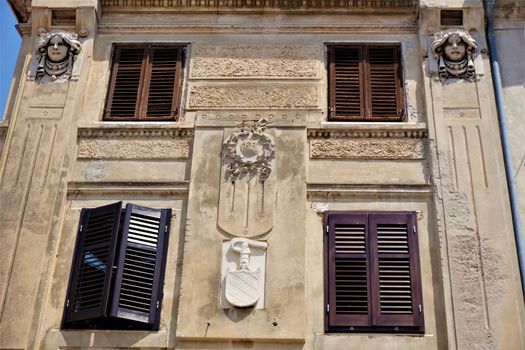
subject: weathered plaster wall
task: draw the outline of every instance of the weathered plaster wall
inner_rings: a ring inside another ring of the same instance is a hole
[[[496,42],[498,53],[498,58],[502,81],[506,117],[510,139],[512,161],[514,166],[514,172],[513,176],[516,182],[518,191],[521,209],[521,217],[525,218],[525,144],[523,141],[523,135],[525,135],[525,126],[523,122],[523,117],[525,113],[525,66],[525,37],[524,33],[525,29],[525,12],[512,14],[507,16],[498,15],[495,19],[495,26]],[[510,11],[517,8],[516,6],[510,7],[512,3],[508,2],[507,3],[501,2],[501,7],[506,8]]]
[[[475,81],[449,79],[445,82],[429,79],[425,81],[425,93],[427,101],[432,172],[436,194],[435,199],[437,226],[442,258],[444,290],[450,348],[469,348],[492,349],[523,348],[524,315],[507,193],[505,181],[492,85],[489,75]],[[484,33],[482,10],[470,9],[464,16],[464,27],[475,33]],[[429,33],[428,28],[439,28],[435,9],[426,9],[420,14],[422,42]],[[483,59],[484,72],[490,72],[485,39],[481,35],[478,40],[478,53]],[[514,320],[510,324],[508,316]]]
[[[82,73],[78,80],[61,85],[42,86],[22,79],[15,95],[0,168],[0,231],[0,349],[133,349],[329,349],[523,349],[524,311],[519,286],[512,235],[487,58],[483,56],[486,75],[478,82],[453,81],[443,84],[427,77],[425,60],[429,35],[439,29],[439,8],[466,6],[465,27],[483,33],[481,0],[449,2],[422,1],[419,34],[414,10],[313,13],[272,11],[243,13],[192,12],[149,8],[102,8],[95,28],[94,3],[76,2],[93,8],[77,10],[82,23],[92,23],[83,45]],[[426,330],[424,335],[351,334],[324,334],[323,245],[322,212],[326,210],[419,210],[418,220]],[[80,209],[120,201],[174,209],[159,332],[59,330]],[[257,237],[268,242],[264,310],[219,309],[221,244],[234,236],[218,225],[222,190],[221,153],[224,140],[239,126],[261,118],[268,119],[267,131],[276,140],[272,172],[275,192],[270,230]],[[401,43],[406,111],[403,123],[359,123],[327,122],[325,43]],[[164,123],[101,122],[108,84],[112,43],[153,41],[188,44],[180,121]],[[32,32],[49,25],[49,11],[35,7]],[[37,6],[72,6],[64,1],[40,1]]]

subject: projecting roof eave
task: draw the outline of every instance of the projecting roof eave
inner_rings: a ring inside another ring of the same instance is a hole
[[[19,23],[25,23],[29,20],[30,14],[31,4],[31,0],[7,0],[7,1],[16,17]]]

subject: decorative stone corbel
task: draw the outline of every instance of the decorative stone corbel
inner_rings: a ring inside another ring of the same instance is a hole
[[[33,60],[29,72],[29,78],[42,82],[52,81],[55,82],[63,82],[68,80],[72,76],[74,64],[81,49],[81,45],[78,39],[78,35],[74,33],[59,31],[48,32],[44,30],[40,35],[36,42],[34,51]]]
[[[478,45],[476,41],[468,32],[460,30],[449,30],[451,31],[438,32],[434,34],[433,39],[430,45],[429,65],[430,75],[441,81],[451,78],[471,80],[476,80],[481,73],[476,71],[477,66],[475,62],[477,54]]]
[[[264,294],[264,273],[266,242],[252,240],[244,238],[234,238],[229,242],[229,246],[225,247],[227,253],[233,253],[239,256],[236,268],[231,270],[228,266],[224,271],[226,276],[223,276],[224,286],[224,296],[227,302],[235,307],[250,307],[256,305]],[[251,257],[253,253],[252,248],[258,251],[259,262],[251,263]],[[227,263],[228,259],[223,260],[223,265]]]

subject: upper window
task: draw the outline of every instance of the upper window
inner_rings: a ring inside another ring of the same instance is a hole
[[[180,99],[182,83],[184,52],[184,46],[148,45],[130,45],[122,46],[114,46],[110,81],[104,116],[104,120],[122,121],[127,120],[152,121],[161,120],[176,120],[180,112]]]
[[[416,216],[415,212],[340,212],[327,214],[326,263],[326,330],[338,332],[364,331],[369,332],[412,332],[423,333],[424,325],[417,239]]]
[[[403,95],[400,50],[400,45],[334,45],[328,46],[329,52],[329,120],[340,121],[401,121],[403,116]]]
[[[171,209],[154,209],[128,203],[124,210],[119,202],[105,206],[89,209],[82,209],[64,313],[63,328],[131,329],[153,330],[159,327],[160,310]]]

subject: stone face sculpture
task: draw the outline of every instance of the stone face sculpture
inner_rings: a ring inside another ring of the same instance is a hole
[[[267,249],[267,242],[257,241],[242,238],[234,238],[230,243],[230,249],[239,255],[239,262],[237,270],[233,271],[226,271],[225,286],[224,292],[226,300],[232,305],[236,307],[249,307],[255,305],[258,301],[262,294],[260,279],[264,279],[264,274],[259,267],[255,270],[250,267],[250,256],[252,252],[249,246],[263,249]]]
[[[434,39],[431,45],[432,53],[438,64],[438,74],[440,79],[444,80],[448,78],[475,79],[476,73],[474,62],[477,47],[477,43],[468,32],[457,30],[452,31],[440,32],[434,34]]]
[[[70,78],[72,74],[73,67],[75,60],[81,49],[81,45],[76,34],[62,31],[54,32],[42,32],[35,45],[35,54],[38,60],[38,64],[35,76],[36,80],[41,80],[47,76],[53,81],[58,80],[66,80]]]

